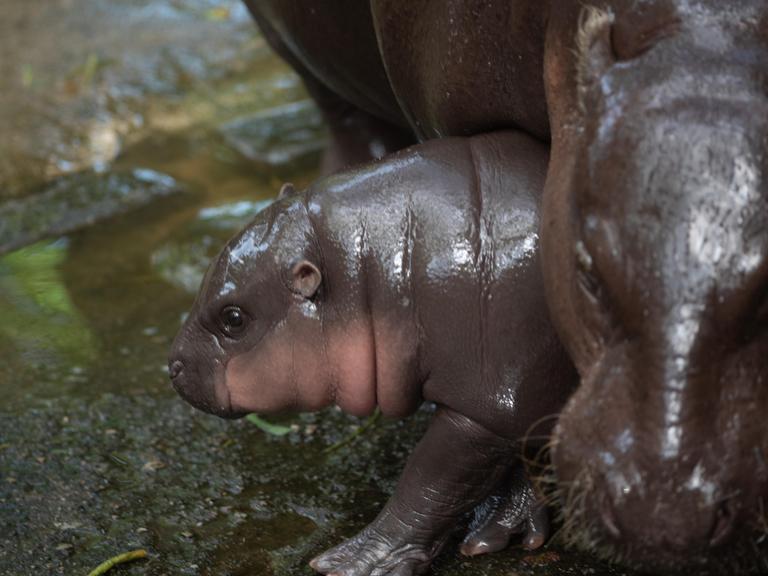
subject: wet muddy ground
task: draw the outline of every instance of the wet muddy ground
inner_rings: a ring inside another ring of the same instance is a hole
[[[429,419],[429,408],[404,422],[380,422],[337,450],[327,451],[359,430],[364,423],[335,411],[274,419],[281,428],[265,431],[248,420],[225,421],[193,411],[170,390],[165,367],[167,350],[210,259],[225,240],[274,196],[283,180],[304,186],[314,178],[325,136],[317,112],[308,101],[297,78],[271,55],[237,2],[150,0],[53,0],[46,2],[3,0],[0,24],[0,117],[5,135],[0,147],[0,252],[0,349],[0,575],[84,574],[106,559],[131,549],[146,548],[149,558],[114,569],[114,575],[310,575],[306,560],[370,522],[391,491],[402,464]],[[452,546],[435,565],[436,576],[508,576],[528,574],[624,574],[562,548],[557,542],[535,555],[516,548],[490,558],[462,559]]]

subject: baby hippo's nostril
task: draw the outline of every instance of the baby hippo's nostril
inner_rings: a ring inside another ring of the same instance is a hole
[[[724,543],[733,531],[736,516],[733,503],[730,501],[725,501],[718,506],[716,515],[710,539],[710,546],[715,547]]]
[[[180,375],[183,370],[183,364],[180,360],[176,360],[169,363],[168,369],[169,375],[172,380],[176,378]]]

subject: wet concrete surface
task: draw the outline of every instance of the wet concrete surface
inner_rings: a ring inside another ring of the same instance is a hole
[[[0,164],[0,208],[5,200],[23,198],[26,204],[55,213],[58,234],[76,229],[83,223],[60,198],[79,195],[79,190],[113,169],[116,160],[148,141],[202,130],[226,144],[226,153],[247,155],[254,163],[274,167],[320,149],[326,139],[318,111],[310,105],[299,79],[274,57],[239,0],[52,0],[44,2],[4,0],[0,6]],[[131,197],[102,194],[99,210],[93,210],[92,219],[103,218],[147,202],[159,188],[145,187]],[[8,242],[9,229],[0,230],[0,252],[51,230],[46,219],[30,222],[22,240]]]
[[[283,436],[269,435],[248,420],[226,421],[196,412],[177,397],[168,384],[165,365],[169,344],[191,302],[207,263],[226,239],[274,196],[284,180],[305,187],[316,175],[325,134],[296,77],[270,54],[236,2],[149,0],[53,0],[49,2],[3,1],[0,23],[0,121],[12,131],[0,145],[0,214],[28,215],[47,207],[40,230],[29,224],[13,228],[5,216],[0,231],[14,249],[0,261],[0,575],[84,574],[106,559],[131,549],[146,548],[150,558],[114,569],[113,574],[154,575],[308,575],[307,559],[354,533],[372,519],[391,492],[404,460],[428,423],[430,407],[406,422],[383,421],[332,454],[325,451],[358,430],[363,422],[333,410],[317,414],[287,416],[274,420],[291,431]],[[507,576],[533,574],[625,574],[554,543],[535,555],[516,547],[489,558],[463,559],[452,545],[435,564],[436,576]],[[124,179],[150,169],[167,185],[156,188],[158,180]],[[86,212],[68,191],[82,189]],[[45,235],[53,238],[16,249]]]

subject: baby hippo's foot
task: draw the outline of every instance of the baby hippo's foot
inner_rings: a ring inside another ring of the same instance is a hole
[[[418,537],[405,525],[396,523],[393,518],[384,514],[357,535],[313,559],[310,563],[311,567],[322,574],[330,576],[414,576],[426,573],[433,559],[439,552],[444,542],[435,542],[428,537],[424,539]]]
[[[526,549],[533,550],[542,546],[549,536],[549,521],[546,505],[538,498],[523,466],[519,464],[504,491],[498,491],[490,496],[475,509],[475,517],[470,526],[470,530],[461,546],[461,553],[467,556],[473,556],[500,551],[507,547],[513,536],[523,534],[523,545]]]

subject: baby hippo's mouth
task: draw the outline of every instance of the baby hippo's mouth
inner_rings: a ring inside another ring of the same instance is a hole
[[[248,412],[235,409],[232,405],[230,396],[224,382],[223,370],[206,370],[204,375],[179,359],[170,359],[168,367],[168,372],[174,390],[191,405],[200,410],[227,419],[235,419],[245,416]]]

